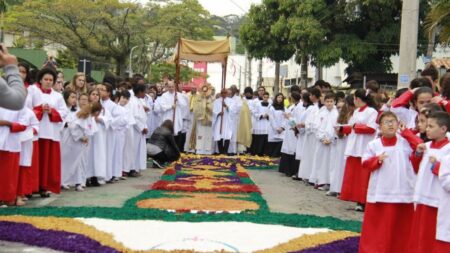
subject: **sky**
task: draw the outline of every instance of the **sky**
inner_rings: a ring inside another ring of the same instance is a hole
[[[229,14],[233,14],[242,15],[249,11],[251,4],[257,4],[261,3],[261,0],[197,0],[202,4],[204,8],[214,15],[220,16],[224,16]],[[147,0],[137,0],[137,2],[143,3],[147,3]]]

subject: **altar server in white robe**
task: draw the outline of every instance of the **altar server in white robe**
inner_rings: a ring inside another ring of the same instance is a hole
[[[255,124],[253,127],[253,139],[252,144],[255,146],[251,149],[255,152],[254,155],[263,156],[267,148],[268,138],[268,131],[270,126],[269,123],[269,108],[270,104],[269,99],[269,92],[264,92],[263,99],[260,103],[258,100],[255,104]]]
[[[241,97],[240,96],[239,91],[236,86],[237,85],[232,85],[229,89],[229,95],[234,105],[234,110],[232,114],[231,115],[233,124],[232,125],[232,132],[233,132],[229,148],[228,153],[233,154],[237,154],[238,152],[238,148],[237,137],[238,133],[241,129],[238,128],[240,119],[240,114],[242,106],[243,106]]]
[[[119,177],[121,177],[122,168],[117,166],[119,160],[123,160],[123,149],[116,146],[120,145],[124,145],[122,137],[117,139],[118,131],[127,127],[128,123],[126,120],[125,111],[122,107],[113,102],[110,98],[112,90],[112,86],[106,83],[97,85],[97,90],[98,88],[100,94],[102,107],[109,112],[110,116],[109,125],[107,129],[107,163],[106,180],[111,183],[117,181]]]
[[[232,116],[231,116],[234,112],[234,105],[232,100],[228,96],[228,89],[223,89],[220,94],[220,98],[216,99],[213,104],[213,126],[214,140],[216,143],[220,154],[228,154],[228,150],[232,136],[233,132],[232,131],[233,127]]]
[[[300,165],[300,163],[303,151],[303,148],[305,144],[305,138],[306,134],[305,127],[305,122],[307,118],[311,111],[315,110],[313,107],[313,102],[311,101],[310,94],[308,91],[304,91],[301,95],[302,99],[301,104],[304,108],[298,118],[296,127],[298,131],[297,138],[296,149],[295,154],[295,158],[299,165]],[[298,172],[299,168],[297,168],[296,171],[295,175],[292,176],[293,179],[298,180]]]
[[[133,116],[129,110],[128,111],[127,105],[129,102],[131,94],[126,90],[118,94],[119,100],[118,104],[119,106],[117,109],[120,113],[126,123],[125,125],[120,124],[120,127],[117,128],[115,137],[117,146],[116,144],[113,154],[113,177],[116,178],[112,181],[117,181],[117,179],[122,178],[122,175],[124,167],[124,155],[127,148],[125,147],[127,134],[129,132],[129,128],[133,126],[135,121]]]
[[[330,196],[337,196],[340,194],[341,190],[344,173],[345,165],[345,160],[346,158],[344,154],[347,142],[347,135],[340,131],[340,126],[348,124],[348,122],[354,110],[353,97],[350,95],[346,97],[345,102],[338,102],[336,106],[339,112],[337,120],[335,124],[335,133],[333,142],[331,145],[330,157],[332,157],[329,162],[330,164],[330,188],[326,195]]]
[[[20,133],[21,148],[19,166],[19,175],[17,196],[16,205],[18,206],[25,205],[24,199],[26,195],[29,195],[33,193],[33,176],[38,176],[33,174],[32,162],[33,154],[33,141],[37,136],[39,129],[39,123],[34,112],[27,107],[24,107],[22,110],[24,114],[24,123],[26,127],[26,130]]]
[[[136,100],[136,109],[135,118],[136,124],[134,125],[134,129],[136,138],[135,149],[136,150],[135,157],[134,170],[137,172],[147,169],[147,154],[146,137],[148,133],[147,122],[147,114],[144,107],[146,102],[144,101],[145,95],[145,89],[146,89],[145,85],[137,84],[133,87],[133,91],[135,95],[134,99]]]
[[[439,181],[441,186],[444,190],[440,198],[438,210],[437,223],[436,239],[435,252],[443,253],[446,252],[450,252],[450,221],[449,217],[450,211],[450,153],[447,156],[443,158],[439,173]]]
[[[397,134],[399,123],[397,116],[392,112],[384,112],[379,116],[380,131],[381,137],[369,142],[363,156],[363,169],[367,170],[371,172],[367,196],[367,200],[362,228],[362,233],[359,245],[359,253],[373,252],[374,247],[379,252],[393,253],[400,252],[409,252],[409,244],[408,240],[412,230],[414,210],[413,198],[416,179],[416,174],[411,163],[410,158],[414,151],[408,141]],[[426,252],[433,252],[431,249]]]
[[[50,197],[50,192],[59,193],[61,189],[61,156],[60,143],[62,124],[63,120],[68,112],[66,104],[63,97],[60,93],[53,91],[52,88],[56,80],[57,74],[51,69],[42,69],[38,74],[38,84],[42,93],[42,98],[43,104],[34,108],[37,117],[40,122],[39,129],[39,155],[40,153],[39,161],[40,181],[39,179],[40,189],[40,193],[42,197]]]
[[[89,141],[87,157],[86,164],[86,174],[87,178],[90,178],[90,183],[94,186],[98,186],[105,183],[108,179],[107,178],[108,165],[110,165],[110,162],[108,162],[108,150],[107,139],[109,138],[108,133],[108,129],[110,124],[111,118],[110,112],[105,108],[103,107],[101,111],[97,117],[94,117],[97,127],[97,131],[91,136]],[[100,103],[100,94],[98,89],[92,89],[89,93],[89,99],[90,103]]]
[[[102,110],[102,106],[97,102],[95,102],[90,105],[82,107],[76,114],[74,119],[66,123],[67,126],[63,133],[61,142],[63,144],[61,148],[62,158],[62,183],[63,187],[72,186],[76,186],[76,191],[84,191],[83,185],[86,183],[86,174],[83,167],[82,162],[88,149],[89,141],[89,137],[93,135],[97,129],[97,125],[94,121],[94,118],[98,116]]]
[[[148,131],[147,138],[150,138],[155,129],[160,126],[161,122],[160,118],[160,114],[155,110],[156,100],[156,92],[154,92],[151,90],[148,95],[149,95],[148,105],[150,109],[150,111],[148,114],[148,118],[147,122],[148,126]]]
[[[135,149],[136,145],[135,145],[137,137],[136,135],[136,131],[134,130],[136,123],[135,115],[137,110],[136,107],[136,101],[133,90],[131,88],[127,91],[130,96],[128,102],[124,107],[128,116],[128,127],[125,134],[125,145],[123,159],[123,171],[126,176],[134,177],[138,176],[137,172],[134,170],[135,156],[137,150]]]
[[[446,191],[442,186],[442,181],[439,180],[440,170],[443,169],[442,164],[442,159],[450,153],[450,142],[447,136],[450,126],[450,117],[447,112],[436,112],[429,115],[427,121],[426,133],[430,141],[418,145],[414,154],[411,160],[415,169],[418,169],[417,181],[415,185],[413,198],[415,205],[415,210],[412,223],[411,236],[409,242],[410,247],[408,252],[420,253],[433,252],[448,252],[446,251],[435,251],[434,247],[442,245],[436,245],[437,231],[440,230],[439,238],[444,239],[442,229],[448,221],[449,214],[445,212],[444,220],[441,219],[439,224],[437,219],[442,200],[441,197],[445,195]]]
[[[285,120],[284,95],[280,93],[275,96],[273,104],[269,108],[269,120],[268,139],[268,143],[266,151],[266,155],[273,157],[281,157],[281,148],[285,133]]]
[[[310,182],[314,183],[318,186],[320,190],[329,189],[323,186],[330,184],[330,160],[335,158],[330,157],[331,151],[331,145],[334,135],[334,126],[338,116],[338,112],[335,106],[335,96],[332,92],[325,95],[325,96],[323,109],[319,111],[318,118],[318,125],[317,138],[319,142],[316,147],[314,158],[312,165],[313,170],[309,179]]]
[[[291,105],[287,109],[284,115],[285,119],[284,124],[285,131],[285,135],[283,141],[281,149],[281,155],[279,167],[279,172],[284,173],[288,176],[297,176],[299,164],[299,160],[295,160],[295,155],[297,143],[299,132],[296,127],[300,122],[300,117],[304,110],[303,103],[299,100],[301,100],[301,96],[299,92],[293,91],[290,95],[290,101]]]
[[[14,205],[17,197],[19,177],[19,165],[21,148],[20,133],[27,129],[27,116],[26,109],[16,111],[0,108],[0,161],[1,167],[0,188],[0,206],[7,207],[4,205]]]
[[[318,143],[316,136],[317,128],[318,128],[317,121],[317,117],[319,110],[319,101],[321,94],[319,89],[315,88],[310,88],[309,91],[310,95],[310,99],[313,104],[307,111],[309,110],[306,117],[304,126],[305,128],[304,142],[301,156],[301,160],[299,170],[298,177],[304,180],[305,182],[308,181],[312,171],[312,167],[314,159],[314,154],[315,148]]]
[[[184,108],[188,107],[187,101],[184,99],[182,99],[182,93],[176,91],[176,87],[174,81],[169,81],[167,85],[167,91],[164,93],[156,100],[155,111],[159,112],[161,116],[160,124],[166,120],[170,120],[173,121],[174,127],[174,131],[175,139],[178,144],[181,137],[181,133],[183,126]]]

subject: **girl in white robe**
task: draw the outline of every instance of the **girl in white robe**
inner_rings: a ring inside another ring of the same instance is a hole
[[[317,128],[318,128],[317,121],[317,115],[319,111],[319,105],[320,91],[316,88],[309,88],[310,98],[313,105],[306,110],[308,111],[304,126],[305,130],[304,142],[302,147],[301,162],[299,167],[298,178],[302,179],[306,183],[311,175],[315,148],[318,143],[316,136]]]
[[[90,179],[87,186],[99,186],[107,180],[108,162],[108,150],[107,142],[108,134],[107,130],[111,119],[110,114],[108,110],[102,107],[102,111],[94,118],[97,126],[97,131],[91,136],[90,136],[87,154],[86,165],[86,177]],[[96,89],[89,91],[89,101],[92,105],[92,103],[100,103],[99,91]]]
[[[86,181],[86,175],[82,165],[82,161],[88,149],[89,141],[89,137],[93,135],[97,129],[95,127],[94,118],[100,114],[101,110],[101,106],[97,101],[88,107],[84,107],[76,113],[75,118],[69,122],[68,122],[62,137],[62,143],[64,144],[61,149],[62,155],[62,184],[65,186],[75,186],[77,191],[82,191],[84,190],[83,186]]]
[[[299,165],[299,160],[295,160],[295,154],[297,145],[297,141],[299,133],[297,126],[300,122],[300,118],[304,111],[304,107],[301,101],[301,97],[300,93],[296,92],[291,92],[291,103],[292,103],[286,111],[284,117],[285,115],[285,134],[282,145],[281,150],[281,155],[279,167],[279,172],[285,173],[288,177],[297,176]]]
[[[354,107],[353,100],[353,96],[346,96],[346,101],[337,103],[337,107],[339,111],[339,115],[335,125],[334,139],[331,148],[330,155],[333,159],[330,159],[330,189],[327,193],[327,196],[337,196],[341,193],[342,182],[344,174],[345,164],[345,157],[344,153],[347,142],[347,136],[339,131],[340,127],[338,126],[348,124],[349,119],[353,113]]]
[[[279,94],[274,98],[274,103],[270,106],[269,111],[269,120],[268,139],[268,143],[266,151],[266,155],[273,157],[281,157],[281,149],[285,133],[285,119],[284,115],[285,113],[284,102],[284,98],[283,94]]]
[[[256,102],[255,109],[255,124],[253,127],[253,135],[254,141],[251,143],[255,146],[251,149],[255,152],[254,155],[263,156],[267,148],[268,143],[268,133],[270,125],[269,122],[269,94],[266,92],[263,97],[263,100],[260,102]]]

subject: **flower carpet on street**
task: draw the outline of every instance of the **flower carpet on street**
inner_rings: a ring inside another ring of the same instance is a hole
[[[62,207],[16,208],[0,209],[0,241],[9,241],[66,252],[318,252],[322,253],[341,252],[353,253],[358,251],[359,234],[361,223],[356,221],[346,221],[331,217],[320,217],[308,215],[275,213],[271,212],[258,186],[252,181],[246,168],[263,170],[276,168],[277,162],[267,158],[243,156],[238,157],[183,155],[181,159],[168,166],[159,180],[141,194],[128,200],[121,208],[103,207]]]

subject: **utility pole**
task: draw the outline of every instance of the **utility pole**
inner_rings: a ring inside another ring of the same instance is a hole
[[[252,59],[249,55],[248,60],[248,84],[251,88],[252,84]]]
[[[247,84],[247,77],[248,71],[247,73],[248,63],[248,55],[246,51],[245,56],[244,71],[244,85],[245,87],[249,86]]]
[[[242,69],[240,65],[239,68],[239,78],[238,80],[239,90],[242,91]]]
[[[398,75],[398,82],[397,89],[408,87],[411,80],[415,78],[416,74],[417,43],[418,39],[419,13],[419,0],[403,0],[401,23],[400,48],[399,72]]]

